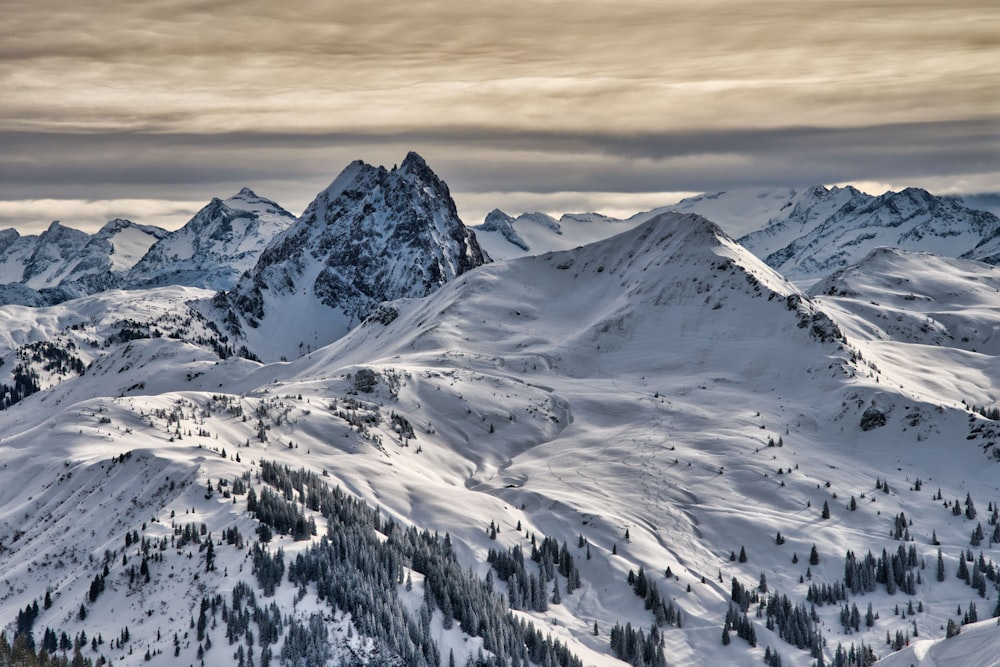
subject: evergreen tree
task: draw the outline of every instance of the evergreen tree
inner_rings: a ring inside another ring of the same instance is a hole
[[[970,580],[970,576],[966,561],[964,557],[960,557],[959,562],[959,567],[957,573],[957,577],[968,583]]]

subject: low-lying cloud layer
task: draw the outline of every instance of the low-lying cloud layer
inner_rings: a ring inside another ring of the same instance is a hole
[[[1000,188],[1000,92],[1000,11],[994,2],[859,2],[681,2],[521,1],[490,5],[460,2],[238,2],[94,0],[53,11],[30,1],[7,3],[0,42],[0,198],[9,200],[134,198],[199,201],[250,185],[296,212],[352,158],[390,164],[414,148],[450,183],[458,201],[488,192],[535,192],[541,200],[559,192],[651,193],[716,189],[741,185],[785,185],[862,180],[975,190]]]

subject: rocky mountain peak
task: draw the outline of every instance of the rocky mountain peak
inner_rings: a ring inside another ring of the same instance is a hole
[[[310,340],[331,342],[364,318],[382,301],[427,295],[456,276],[488,261],[474,235],[461,221],[447,187],[418,154],[410,152],[400,167],[390,170],[355,160],[311,202],[299,220],[263,252],[257,265],[230,293],[215,300],[234,333],[284,324],[272,320],[271,312],[297,310],[305,326],[315,329],[319,322],[328,322],[328,330],[308,333]],[[306,296],[292,306],[287,301],[292,295]]]

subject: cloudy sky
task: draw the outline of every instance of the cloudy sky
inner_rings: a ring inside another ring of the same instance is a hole
[[[476,225],[488,210],[594,210],[623,214],[672,202],[685,193],[724,189],[854,182],[873,192],[915,184],[939,193],[1000,191],[1000,3],[977,1],[651,0],[366,1],[294,0],[87,0],[4,0],[0,41],[0,224],[32,233],[54,219],[87,230],[116,215],[175,229],[212,196],[230,196],[245,184],[297,213],[354,158],[390,166],[414,149],[449,183],[465,222]]]

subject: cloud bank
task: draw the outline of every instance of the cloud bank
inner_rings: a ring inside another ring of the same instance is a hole
[[[0,44],[0,200],[144,198],[196,202],[250,185],[296,212],[354,157],[390,165],[415,148],[448,180],[460,205],[485,193],[652,193],[863,180],[970,190],[1000,190],[1000,92],[1000,9],[995,2],[890,2],[679,1],[515,0],[499,5],[447,1],[297,3],[93,0],[52,11],[36,2],[7,2]]]

